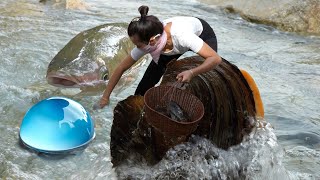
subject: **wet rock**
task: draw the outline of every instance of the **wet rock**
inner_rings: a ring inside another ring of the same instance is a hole
[[[252,22],[257,23],[271,25],[281,30],[293,32],[313,34],[320,35],[320,0],[307,0],[303,1],[297,0],[282,0],[278,1],[272,0],[253,0],[249,1],[243,0],[229,0],[225,1],[219,0],[199,0],[205,3],[212,4],[224,7],[228,12],[234,13],[234,12],[238,13],[245,19]]]

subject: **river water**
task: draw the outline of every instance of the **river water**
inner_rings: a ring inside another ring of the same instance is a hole
[[[225,179],[230,175],[235,178],[236,170],[246,166],[247,179],[319,179],[320,157],[320,60],[319,37],[303,36],[282,32],[267,26],[249,23],[234,14],[228,14],[218,8],[192,0],[131,1],[127,0],[92,0],[81,7],[67,8],[65,2],[56,3],[51,1],[43,4],[35,0],[1,0],[0,5],[0,123],[0,178],[7,179],[116,179],[116,172],[112,167],[109,148],[111,127],[113,118],[113,109],[118,102],[134,92],[137,82],[119,94],[112,96],[110,105],[102,110],[93,111],[92,106],[98,99],[100,95],[74,97],[66,90],[52,87],[46,83],[45,76],[48,63],[68,41],[81,31],[103,24],[113,22],[128,22],[138,14],[137,8],[144,3],[150,7],[149,13],[157,16],[161,19],[179,15],[193,15],[207,20],[214,29],[218,38],[218,54],[249,72],[255,80],[260,90],[265,109],[265,121],[269,123],[263,128],[258,128],[240,145],[225,151],[218,149],[206,140],[196,137],[188,144],[181,145],[170,151],[167,158],[154,167],[148,167],[142,162],[129,161],[117,170],[120,178],[127,177],[142,179],[168,179],[178,177],[173,173],[183,171],[185,179]],[[75,99],[89,111],[95,123],[96,138],[85,150],[72,155],[60,157],[54,156],[38,155],[24,148],[19,145],[19,127],[25,112],[42,99],[57,95],[64,95]],[[198,147],[221,154],[219,161],[204,162],[206,152],[198,151]],[[184,158],[176,156],[184,153]]]

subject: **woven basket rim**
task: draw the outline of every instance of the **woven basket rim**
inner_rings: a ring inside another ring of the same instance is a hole
[[[165,115],[155,110],[146,103],[146,95],[151,91],[156,88],[161,88],[170,87],[170,88],[173,86],[165,85],[159,85],[161,86],[156,86],[149,89],[147,91],[145,94],[144,98],[144,102],[145,106],[147,106],[149,110],[150,110],[155,113],[157,113],[157,114],[165,117],[178,124],[183,125],[190,125],[196,123],[202,119],[204,115],[204,107],[203,103],[199,100],[199,98],[192,94],[188,92],[182,90],[178,88],[176,89],[181,92],[189,95],[196,99],[196,101],[200,102],[200,105],[203,110],[200,115],[196,120],[189,122],[180,122],[176,121]]]

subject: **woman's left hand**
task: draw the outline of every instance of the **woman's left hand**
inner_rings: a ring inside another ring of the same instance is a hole
[[[184,71],[180,73],[176,76],[176,79],[180,82],[190,82],[193,77],[193,72],[191,70],[188,70]]]

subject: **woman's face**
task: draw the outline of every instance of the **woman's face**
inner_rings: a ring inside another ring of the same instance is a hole
[[[153,46],[157,43],[158,39],[160,36],[160,34],[158,34],[150,38],[149,42],[141,42],[139,37],[137,36],[139,35],[134,35],[130,37],[131,41],[139,48],[142,49],[149,45],[152,46]]]
[[[130,38],[133,43],[134,44],[138,47],[136,48],[140,48],[141,49],[147,46],[147,43],[143,42],[141,42],[139,37],[137,36],[139,35],[132,35],[134,36],[130,36]]]

